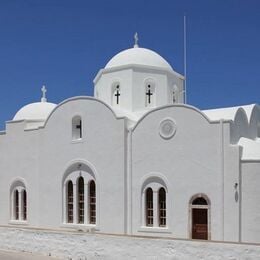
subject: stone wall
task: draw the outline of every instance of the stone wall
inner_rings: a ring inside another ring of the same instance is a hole
[[[150,259],[154,260],[161,259],[165,260],[169,259],[173,260],[177,259],[198,260],[212,260],[223,259],[227,260],[246,259],[260,259],[260,245],[211,242],[167,239],[121,236],[96,234],[79,232],[59,231],[32,229],[14,228],[0,227],[0,249],[20,251],[31,252],[44,255],[48,255],[58,257],[64,259],[79,259],[83,260],[88,259],[143,259]]]

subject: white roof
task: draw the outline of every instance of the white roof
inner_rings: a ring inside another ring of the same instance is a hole
[[[141,65],[157,67],[166,69],[171,70],[173,70],[171,66],[165,59],[155,52],[151,50],[144,48],[134,47],[136,48],[133,48],[127,49],[121,52],[116,55],[106,64],[105,68],[112,68],[125,65]]]
[[[217,109],[203,110],[201,111],[206,114],[207,118],[208,116],[210,120],[218,120],[222,119],[227,120],[234,120],[237,112],[240,108],[244,109],[245,112],[247,116],[248,120],[250,120],[251,115],[253,108],[257,105],[255,104],[252,104],[248,105],[232,107],[222,108]]]
[[[242,159],[245,160],[259,160],[260,158],[260,139],[254,140],[247,138],[241,137],[238,143],[238,145],[242,146],[243,148],[242,155]]]
[[[20,109],[16,114],[13,119],[14,120],[46,120],[49,115],[56,106],[56,104],[47,102],[35,102],[37,103],[32,103],[25,106]]]

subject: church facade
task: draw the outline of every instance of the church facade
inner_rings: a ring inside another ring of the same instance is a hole
[[[154,51],[139,47],[136,42],[134,47],[123,51],[114,56],[97,74],[94,80],[94,97],[81,96],[68,99],[57,105],[47,102],[44,86],[41,101],[24,106],[16,114],[12,120],[6,122],[6,129],[0,133],[0,224],[4,226],[66,230],[78,230],[99,233],[224,241],[260,243],[260,109],[258,105],[252,105],[203,111],[187,104],[185,100],[184,77],[175,71],[167,61]]]

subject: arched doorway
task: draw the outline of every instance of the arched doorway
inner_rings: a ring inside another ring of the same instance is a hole
[[[209,215],[210,205],[209,201],[207,197],[202,195],[195,195],[191,200],[190,206],[191,222],[191,237],[192,239],[196,239],[209,240],[210,236],[209,227]]]

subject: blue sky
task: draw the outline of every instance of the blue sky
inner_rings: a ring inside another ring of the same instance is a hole
[[[93,80],[99,69],[104,67],[107,62],[117,53],[122,50],[133,46],[133,35],[137,31],[139,35],[139,46],[154,50],[164,57],[177,72],[183,73],[183,16],[185,12],[187,19],[187,97],[188,103],[202,109],[255,103],[259,103],[260,93],[260,0],[189,0],[163,0],[159,1],[143,0],[120,1],[108,0],[99,1],[79,0],[0,0],[0,128],[4,129],[4,122],[13,118],[18,109],[26,104],[39,101],[41,96],[41,86],[45,84],[48,90],[47,95],[48,101],[58,103],[67,98],[80,95],[93,95]]]

